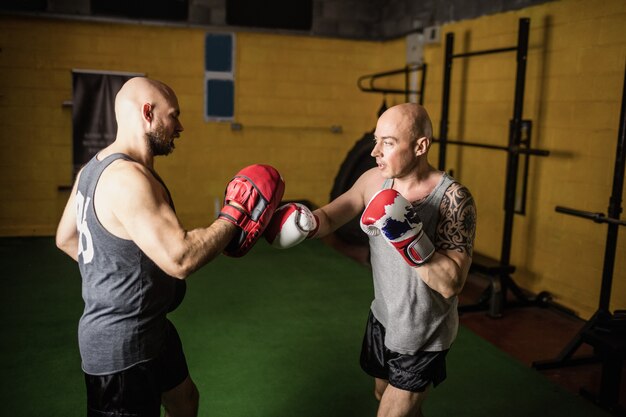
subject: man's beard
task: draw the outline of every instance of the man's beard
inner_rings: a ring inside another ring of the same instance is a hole
[[[153,156],[166,155],[170,154],[175,148],[173,138],[167,136],[165,129],[162,125],[158,125],[154,130],[145,134],[147,143],[151,152]]]

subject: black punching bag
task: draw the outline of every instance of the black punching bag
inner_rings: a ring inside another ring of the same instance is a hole
[[[334,184],[330,195],[331,201],[339,196],[349,189],[364,172],[376,166],[376,161],[371,155],[374,145],[374,136],[372,132],[364,134],[361,139],[357,141],[353,147],[348,153],[335,178]],[[368,240],[367,236],[361,229],[359,223],[361,214],[360,214],[343,226],[336,230],[335,234],[347,243],[358,245],[368,245]]]

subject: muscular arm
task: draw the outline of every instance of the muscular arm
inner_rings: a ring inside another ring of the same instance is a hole
[[[319,228],[315,237],[323,237],[333,232],[361,213],[365,207],[366,201],[365,202],[367,185],[377,180],[382,183],[375,170],[371,169],[360,176],[352,187],[347,191],[328,204],[314,211],[314,214],[318,217],[319,223]]]
[[[351,192],[349,190],[328,204],[312,212],[318,217],[319,223],[319,229],[315,236],[317,238],[321,238],[333,232],[356,216],[363,209],[353,197]]]
[[[55,239],[57,247],[74,259],[76,262],[78,255],[78,237],[76,215],[76,195],[79,173],[71,191],[69,198],[57,228]]]
[[[418,268],[420,277],[431,288],[447,298],[457,295],[461,292],[468,274],[472,258],[476,224],[476,208],[473,198],[467,189],[458,183],[454,183],[446,191],[440,207],[440,219],[438,224],[436,238],[434,243],[437,250],[430,261]]]
[[[169,203],[167,195],[163,187],[146,168],[138,164],[129,162],[122,162],[111,166],[101,177],[95,197],[96,210],[102,222],[113,225],[111,232],[117,235],[131,240],[164,271],[174,277],[183,279],[221,253],[235,234],[236,226],[223,220],[216,220],[209,226],[188,231],[184,229]]]

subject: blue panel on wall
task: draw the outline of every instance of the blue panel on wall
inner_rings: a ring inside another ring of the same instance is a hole
[[[228,72],[232,71],[232,36],[229,34],[207,34],[205,41],[205,71],[224,72]]]
[[[232,118],[234,114],[234,84],[232,80],[209,79],[206,86],[207,94],[207,117],[226,118]]]

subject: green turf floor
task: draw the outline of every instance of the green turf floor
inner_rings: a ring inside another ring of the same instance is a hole
[[[373,397],[373,382],[358,367],[358,354],[372,292],[371,278],[367,269],[340,255],[318,241],[309,241],[291,250],[278,251],[261,242],[243,259],[221,257],[190,277],[187,298],[171,318],[179,330],[193,377],[201,393],[200,417],[338,417],[375,416],[377,404]],[[78,270],[72,260],[55,249],[52,238],[0,238],[0,260],[2,267],[0,366],[2,385],[0,392],[1,416],[71,417],[84,415],[84,386],[77,346],[76,327],[82,308]],[[448,379],[429,396],[424,408],[426,416],[508,416],[596,417],[609,415],[585,400],[567,392],[462,327],[448,358]]]

